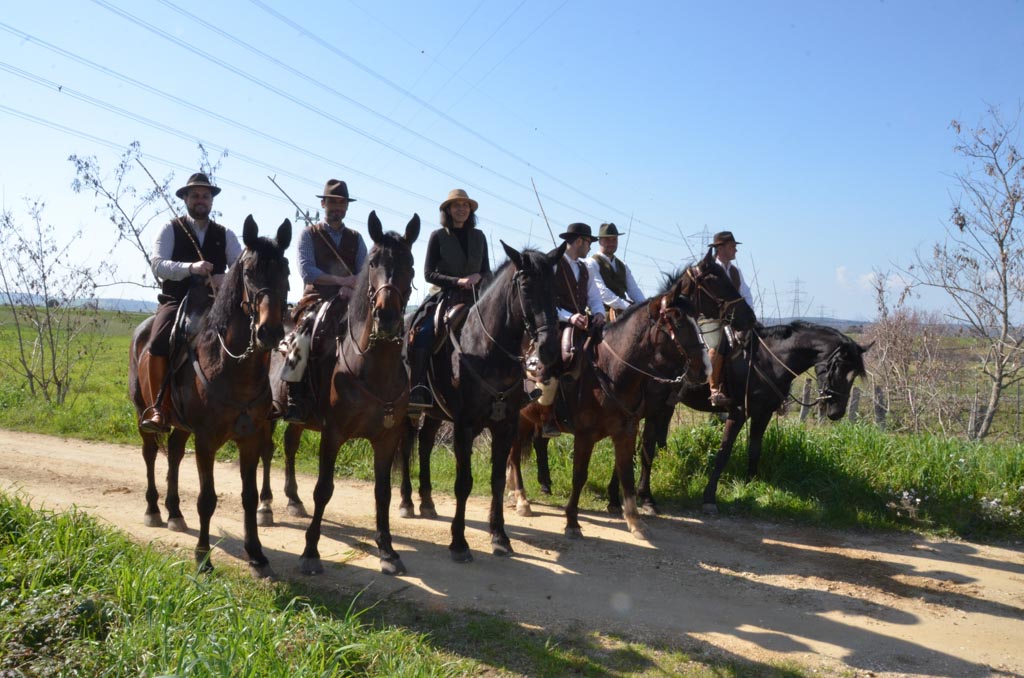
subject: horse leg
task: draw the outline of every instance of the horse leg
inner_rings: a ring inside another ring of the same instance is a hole
[[[156,486],[155,475],[155,463],[159,448],[155,434],[140,431],[143,441],[142,453],[146,467],[147,487],[145,496],[146,502],[146,509],[144,517],[144,524],[148,527],[163,527],[164,525],[159,506],[159,492]]]
[[[168,460],[167,487],[165,505],[168,511],[168,529],[177,532],[185,532],[188,528],[180,509],[179,480],[180,465],[185,453],[185,445],[190,435],[187,431],[175,429],[169,434],[167,441],[167,456]]]
[[[197,436],[195,440],[196,448],[195,454],[199,480],[200,489],[197,501],[197,510],[200,522],[199,536],[194,556],[200,571],[208,572],[213,570],[210,554],[210,522],[218,502],[214,480],[214,466],[216,447],[203,437]]]
[[[320,539],[322,519],[327,505],[333,494],[334,486],[334,468],[339,449],[345,439],[338,430],[328,427],[321,432],[319,452],[319,460],[318,479],[314,489],[314,512],[310,523],[306,531],[306,545],[300,559],[300,570],[303,574],[310,575],[322,574],[324,570],[318,550],[318,544]]]
[[[471,465],[473,434],[469,426],[456,424],[454,428],[454,450],[456,462],[455,494],[457,504],[451,527],[452,540],[449,547],[451,558],[456,562],[462,563],[471,562],[473,558],[468,543],[465,538],[465,521],[467,501],[472,489],[473,481]]]
[[[241,496],[244,520],[243,544],[248,560],[251,575],[257,578],[273,578],[275,575],[262,549],[258,534],[258,513],[259,496],[257,490],[257,469],[261,460],[265,460],[272,456],[273,450],[272,434],[269,423],[263,425],[264,430],[236,441],[239,451],[239,468],[242,485]]]
[[[509,429],[514,433],[509,437],[508,450],[508,457],[506,463],[506,482],[509,494],[509,505],[515,507],[518,516],[529,517],[534,515],[525,491],[525,487],[521,469],[522,451],[524,445],[530,444],[535,426],[524,418],[520,418],[517,427]]]
[[[757,474],[762,448],[764,434],[771,418],[771,412],[765,414],[759,413],[751,415],[748,451],[748,481],[753,479]]]
[[[399,555],[393,548],[390,529],[389,512],[391,497],[391,472],[394,459],[403,441],[401,440],[403,429],[397,429],[397,434],[389,432],[385,435],[381,435],[371,442],[374,450],[374,491],[376,515],[376,531],[375,538],[380,557],[380,565],[382,573],[390,575],[401,575],[406,573],[406,568]]]
[[[540,492],[546,495],[552,495],[552,483],[550,472],[548,451],[549,439],[539,436],[533,437],[533,445],[535,453],[537,468],[537,475]]]
[[[581,492],[587,481],[588,477],[590,459],[595,441],[577,434],[574,440],[572,486],[570,497],[565,510],[567,521],[565,531],[566,538],[575,539],[582,538],[583,534],[578,519],[578,505]]]
[[[429,417],[425,417],[419,432],[418,439],[420,515],[424,518],[436,519],[438,515],[432,497],[432,487],[430,467],[430,459],[437,434],[442,424],[442,420]]]
[[[410,469],[412,449],[415,442],[416,427],[408,417],[403,424],[405,431],[400,446],[398,459],[401,474],[399,514],[400,518],[415,518],[415,511],[412,499],[411,473]]]
[[[489,525],[493,554],[499,556],[511,555],[513,551],[510,540],[505,530],[503,497],[505,490],[506,479],[504,466],[507,462],[512,439],[516,436],[516,423],[507,421],[491,427],[492,440],[491,451],[491,502],[489,516]]]
[[[285,429],[283,439],[285,455],[285,480],[284,491],[288,500],[287,511],[290,516],[298,518],[308,518],[309,515],[298,493],[295,466],[296,453],[299,447],[304,429],[301,425],[293,424],[288,424]]]
[[[640,453],[641,465],[641,470],[637,488],[638,511],[646,515],[657,515],[659,511],[650,485],[653,462],[660,447],[667,447],[667,438],[675,405],[669,405],[657,408],[646,418],[641,437]]]
[[[713,468],[703,494],[703,512],[713,514],[718,513],[716,497],[718,482],[723,471],[729,460],[734,442],[745,421],[745,414],[735,409],[730,412],[723,431],[721,446],[716,456]]]
[[[271,465],[274,451],[272,440],[273,432],[276,426],[274,421],[269,423],[271,444],[262,448],[260,456],[260,463],[262,467],[262,483],[259,498],[259,504],[257,510],[257,525],[261,527],[269,527],[274,525],[273,504],[273,494],[271,486]]]
[[[636,426],[630,426],[625,430],[620,432],[612,439],[615,451],[615,465],[622,489],[622,500],[623,516],[631,533],[636,539],[649,540],[648,530],[637,510],[636,501],[634,470],[634,453],[636,441]]]

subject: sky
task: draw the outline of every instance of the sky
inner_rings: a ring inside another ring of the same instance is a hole
[[[346,180],[354,198],[345,223],[365,234],[367,214],[374,209],[387,230],[402,231],[414,212],[424,221],[413,255],[422,262],[428,233],[438,226],[438,206],[452,188],[464,188],[480,205],[477,219],[493,250],[492,268],[505,258],[499,243],[547,249],[570,222],[615,222],[621,232],[619,252],[647,293],[657,291],[663,275],[703,254],[713,232],[730,229],[741,243],[737,261],[754,290],[756,311],[763,317],[802,315],[866,321],[878,317],[870,275],[906,266],[942,238],[958,191],[954,174],[965,169],[950,122],[980,125],[990,105],[1014,115],[1024,96],[1024,3],[1012,1],[607,2],[602,0],[468,0],[464,2],[274,2],[270,0],[57,0],[46,3],[6,3],[0,18],[0,198],[20,223],[28,223],[25,198],[45,200],[44,218],[64,240],[83,232],[73,251],[85,261],[106,260],[118,267],[117,279],[136,283],[105,288],[104,297],[155,299],[155,291],[137,286],[147,275],[140,253],[120,244],[96,197],[73,193],[70,155],[93,156],[111,177],[120,154],[135,140],[150,171],[180,187],[198,166],[200,142],[214,159],[227,150],[217,171],[219,221],[237,232],[251,213],[267,235],[296,211],[269,180],[270,175],[311,214],[328,177]],[[938,311],[949,304],[938,293],[925,293],[911,303]],[[143,191],[150,180],[137,171],[130,180]],[[420,278],[412,302],[419,302],[428,287]],[[293,296],[302,288],[293,265]]]

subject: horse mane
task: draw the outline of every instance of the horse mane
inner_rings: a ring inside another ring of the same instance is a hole
[[[379,243],[376,240],[368,252],[362,270],[358,273],[353,294],[348,303],[347,318],[350,322],[358,322],[369,314],[370,297],[364,292],[369,289],[369,261],[379,250],[405,250],[411,256],[410,248],[401,234],[393,231],[382,233]]]
[[[674,287],[690,268],[696,265],[696,262],[681,266],[673,271],[662,273],[662,284],[658,294],[666,294]]]
[[[499,281],[503,279],[509,272],[515,268],[511,259],[507,259],[498,266],[498,268],[491,273],[490,277],[483,282],[478,300],[478,302],[493,289],[498,289],[500,286]],[[529,256],[543,256],[544,252],[531,248],[527,248],[521,251],[521,254],[525,260]]]
[[[794,320],[786,324],[771,326],[765,326],[758,329],[758,333],[764,339],[787,339],[793,336],[799,330],[813,331],[830,335],[840,346],[846,348],[846,353],[850,361],[854,363],[853,367],[855,372],[858,376],[864,376],[866,372],[863,357],[863,351],[857,342],[835,328],[802,320]]]
[[[216,295],[209,311],[205,316],[201,325],[201,329],[212,329],[221,334],[225,333],[231,320],[232,314],[240,307],[244,288],[242,277],[243,267],[241,263],[243,257],[249,252],[254,252],[258,258],[282,258],[283,254],[279,249],[274,241],[266,237],[258,237],[254,248],[244,248],[237,261],[226,273],[221,283],[222,287]]]

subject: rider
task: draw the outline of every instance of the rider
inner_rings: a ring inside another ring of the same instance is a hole
[[[603,223],[599,228],[598,238],[600,251],[594,254],[587,263],[590,275],[594,279],[610,321],[614,319],[616,314],[626,310],[630,305],[645,301],[646,297],[638,286],[628,266],[614,255],[617,250],[620,233],[614,223]]]
[[[414,335],[409,352],[411,391],[409,401],[410,413],[415,416],[433,404],[432,394],[427,381],[427,370],[434,338],[435,314],[440,303],[445,309],[460,304],[470,305],[476,301],[475,296],[482,281],[490,276],[487,239],[484,234],[476,228],[478,203],[470,198],[464,189],[453,189],[439,206],[441,227],[431,233],[425,257],[424,278],[431,284],[430,293],[418,309],[413,323]]]
[[[170,430],[166,408],[167,398],[162,396],[162,387],[167,376],[170,354],[170,337],[179,306],[195,283],[204,283],[213,289],[222,279],[225,272],[241,255],[241,247],[234,233],[210,218],[213,199],[222,190],[212,184],[206,174],[199,172],[190,176],[185,186],[178,189],[175,195],[185,203],[187,216],[173,218],[156,234],[151,265],[154,274],[161,282],[161,291],[148,345],[139,362],[139,386],[146,405],[140,427],[142,431],[158,433]]]
[[[723,323],[719,320],[705,320],[700,324],[708,346],[708,352],[712,367],[709,378],[710,402],[713,406],[728,406],[731,401],[722,390],[724,361],[728,343],[726,332],[722,331]],[[710,247],[714,248],[717,264],[725,271],[729,279],[750,307],[753,310],[752,294],[739,269],[734,263],[738,243],[730,231],[723,231],[715,234]]]
[[[559,237],[569,242],[555,275],[555,300],[561,328],[571,327],[582,332],[597,331],[605,323],[604,305],[594,276],[590,274],[585,258],[595,240],[590,225],[577,222],[569,225]],[[541,434],[544,438],[558,437],[560,433],[555,417],[554,406],[555,388],[544,388],[538,403],[541,407],[543,422]]]
[[[324,193],[319,196],[325,219],[302,230],[298,242],[298,262],[304,286],[303,295],[293,311],[296,328],[286,341],[288,348],[285,366],[280,375],[287,385],[287,404],[283,419],[290,423],[302,423],[306,420],[310,405],[310,387],[305,377],[312,338],[313,322],[323,303],[337,299],[346,304],[353,292],[357,277],[367,256],[367,249],[361,234],[345,226],[344,221],[349,204],[355,200],[350,197],[346,182],[331,178],[325,183]]]

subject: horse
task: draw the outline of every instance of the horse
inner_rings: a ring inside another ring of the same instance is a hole
[[[566,243],[547,255],[529,248],[521,252],[501,242],[509,259],[497,270],[476,303],[471,306],[464,324],[432,358],[429,374],[436,404],[425,412],[418,438],[419,445],[420,515],[437,518],[431,494],[430,456],[439,426],[445,420],[453,422],[456,465],[455,493],[457,505],[451,528],[450,555],[455,562],[471,562],[473,557],[465,537],[466,503],[472,488],[471,457],[474,440],[485,427],[491,432],[491,502],[489,522],[493,555],[504,556],[514,552],[505,530],[503,510],[504,477],[503,466],[517,426],[519,412],[526,399],[524,385],[523,343],[528,338],[536,347],[541,379],[558,361],[557,311],[550,290],[554,288],[556,264],[564,254]],[[410,420],[402,454],[401,512],[407,518],[414,515],[409,467],[415,430]]]
[[[697,411],[727,413],[722,439],[703,496],[703,511],[717,514],[716,492],[719,479],[729,459],[734,442],[747,419],[751,421],[748,451],[748,479],[756,475],[762,450],[763,436],[773,413],[789,398],[791,385],[799,375],[814,366],[819,394],[816,402],[822,404],[828,419],[835,421],[844,417],[854,379],[865,374],[864,355],[871,345],[862,346],[834,328],[797,320],[784,325],[756,328],[750,334],[750,342],[745,348],[734,348],[728,360],[726,371],[726,384],[733,403],[724,409],[710,406],[708,385],[678,388],[672,393],[663,393],[654,411],[649,414],[642,441],[640,490],[654,511],[656,506],[650,491],[650,469],[658,446],[665,446],[672,413],[678,401]],[[615,488],[609,485],[610,497]]]
[[[355,290],[343,317],[335,317],[328,311],[320,321],[325,326],[315,330],[308,370],[315,402],[308,420],[303,425],[289,424],[285,433],[286,473],[286,494],[301,507],[295,492],[294,457],[303,428],[320,431],[319,470],[314,492],[314,512],[305,536],[306,545],[300,559],[300,572],[311,576],[324,571],[318,550],[324,511],[334,492],[334,467],[341,445],[352,438],[369,439],[374,455],[374,494],[376,509],[376,540],[382,572],[389,575],[406,574],[406,567],[393,547],[389,518],[391,468],[404,430],[400,423],[406,419],[409,389],[408,373],[403,356],[404,312],[411,293],[414,263],[411,247],[420,233],[420,218],[414,213],[402,234],[384,231],[377,214],[371,211],[366,224],[373,244],[355,284]],[[283,400],[284,382],[278,378],[273,381],[277,400]]]
[[[735,287],[722,267],[715,262],[713,252],[710,248],[703,258],[676,272],[666,275],[660,294],[673,292],[690,302],[700,317],[722,320],[737,330],[748,330],[754,326],[757,317]],[[551,483],[548,453],[548,440],[536,435],[533,441],[536,457],[538,481],[543,494],[551,494]],[[670,396],[671,386],[656,380],[648,380],[645,384],[644,408],[640,418],[645,418]],[[622,504],[618,499],[619,478],[614,472],[610,484],[608,511],[614,514],[622,514]],[[647,507],[653,502],[643,483],[646,479],[642,475],[641,484],[637,486],[637,499],[643,512],[651,514],[657,512]],[[517,497],[517,505],[521,505]]]
[[[695,308],[681,292],[684,283],[681,279],[677,287],[646,302],[633,305],[614,322],[604,326],[602,340],[584,348],[578,377],[574,382],[562,380],[558,399],[564,399],[569,415],[569,426],[574,434],[572,491],[566,510],[566,537],[583,537],[578,518],[578,502],[587,478],[593,447],[602,438],[611,437],[615,450],[615,465],[621,479],[624,497],[624,517],[631,534],[640,539],[648,539],[647,530],[636,509],[633,480],[633,457],[639,421],[645,407],[644,386],[646,379],[672,383],[696,383],[706,381],[711,368],[696,320]],[[518,435],[509,451],[507,467],[508,481],[520,514],[529,515],[530,509],[524,493],[520,465],[520,451],[544,420],[540,404],[530,404],[521,413]]]
[[[168,513],[167,528],[178,532],[188,530],[180,509],[178,486],[179,468],[189,436],[194,436],[200,488],[197,504],[200,521],[199,538],[193,557],[202,571],[211,571],[209,532],[211,519],[217,504],[213,470],[216,452],[230,439],[238,446],[244,514],[244,546],[253,576],[270,577],[274,575],[258,539],[256,517],[257,500],[256,475],[258,460],[273,447],[268,416],[272,405],[268,371],[269,354],[284,336],[282,320],[287,297],[289,268],[285,253],[291,239],[291,223],[286,219],[278,229],[275,240],[258,237],[258,226],[250,214],[243,224],[244,252],[226,274],[210,308],[201,319],[194,341],[188,348],[188,359],[172,370],[165,387],[173,407],[166,444],[168,463],[166,505]],[[145,525],[152,527],[163,526],[155,480],[155,460],[159,447],[157,434],[145,432],[140,427],[147,478]],[[139,384],[139,360],[149,340],[153,320],[151,316],[137,327],[132,336],[129,359],[129,394],[140,422],[146,407]]]

